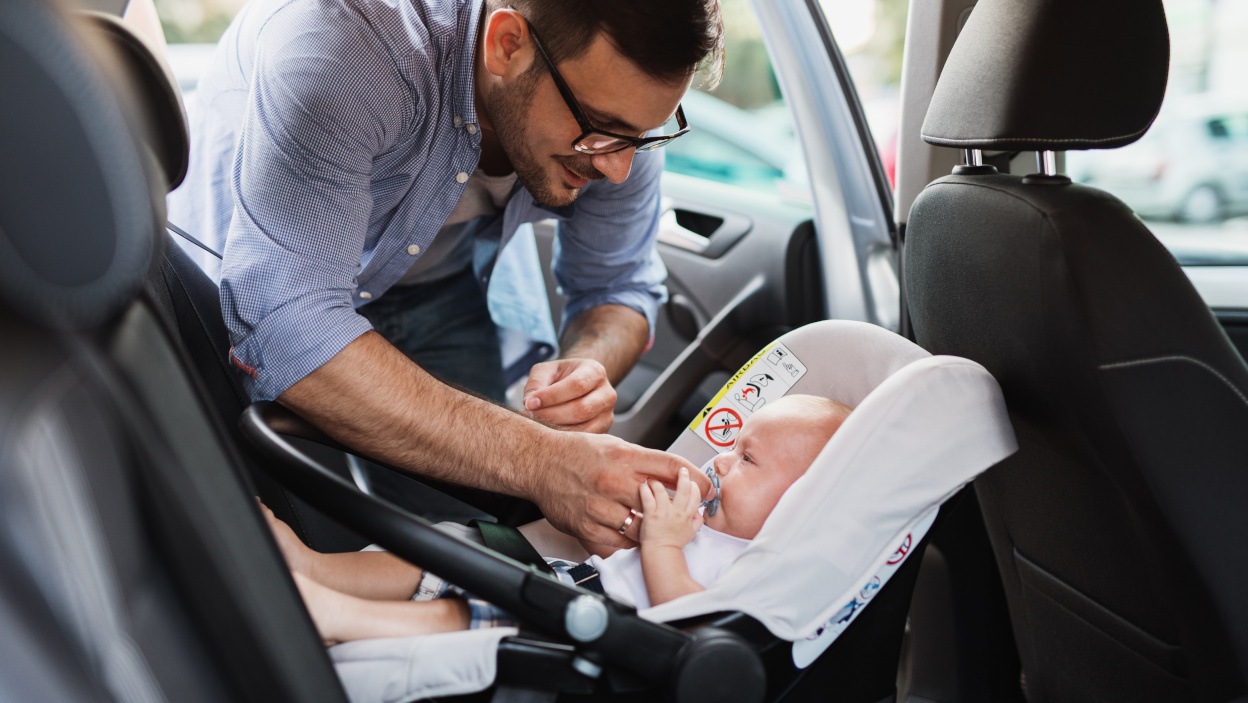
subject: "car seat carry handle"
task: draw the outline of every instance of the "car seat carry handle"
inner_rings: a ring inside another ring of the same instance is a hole
[[[433,524],[382,499],[366,494],[298,450],[271,426],[270,421],[280,424],[287,415],[276,403],[265,401],[252,404],[239,419],[243,434],[273,461],[264,463],[265,470],[292,492],[347,527],[371,539],[398,556],[508,610],[522,620],[559,637],[569,638],[583,651],[593,652],[664,691],[673,686],[686,693],[677,700],[708,700],[715,691],[719,701],[760,701],[765,690],[765,674],[757,653],[737,635],[707,627],[693,635],[637,617],[635,608],[617,599],[600,596],[549,577],[538,570],[436,528]]]

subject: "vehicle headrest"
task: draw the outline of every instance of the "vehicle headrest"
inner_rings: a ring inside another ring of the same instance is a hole
[[[174,73],[161,52],[132,28],[116,16],[100,12],[86,12],[86,16],[100,28],[104,37],[117,49],[117,53],[140,93],[138,102],[145,118],[143,136],[163,169],[167,182],[166,191],[171,191],[181,184],[187,173],[189,158],[189,131],[187,119]]]
[[[5,0],[0,6],[0,103],[0,215],[0,303],[39,324],[60,328],[87,328],[101,323],[120,310],[138,291],[158,250],[164,193],[159,190],[154,165],[130,130],[136,114],[122,64],[109,47],[53,7],[38,0]]]
[[[1114,148],[1128,144],[1142,136],[1156,117],[1166,89],[1169,63],[1169,37],[1161,0],[1047,0],[1041,3],[1016,0],[980,0],[970,15],[943,68],[922,127],[922,139],[934,145],[961,148],[1004,150],[1052,150]]]

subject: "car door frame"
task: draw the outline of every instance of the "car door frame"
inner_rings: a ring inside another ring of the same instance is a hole
[[[809,173],[826,295],[826,310],[829,318],[868,321],[896,331],[900,320],[900,291],[897,267],[897,230],[893,218],[893,194],[849,70],[818,0],[750,0],[782,92],[790,110]]]

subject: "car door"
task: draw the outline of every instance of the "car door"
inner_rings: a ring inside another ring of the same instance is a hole
[[[657,245],[668,271],[669,301],[660,309],[653,345],[619,386],[613,435],[652,447],[667,447],[736,368],[768,342],[789,329],[824,318],[861,320],[897,329],[899,313],[890,189],[847,70],[819,4],[797,0],[757,1],[723,0],[728,55],[723,80],[716,91],[692,91],[683,104],[693,132],[666,148],[663,211]],[[549,273],[555,226],[548,222],[535,227],[555,320],[559,320],[563,301]]]

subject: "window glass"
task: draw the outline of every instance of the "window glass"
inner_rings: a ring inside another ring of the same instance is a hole
[[[909,0],[820,0],[820,5],[848,68],[890,184],[895,186],[898,131],[900,119],[900,82]]]
[[[685,103],[687,117],[695,132],[667,147],[669,171],[809,200],[807,174],[793,126],[748,0],[720,0],[725,28],[725,64],[721,84],[711,92],[692,90]],[[895,173],[900,78],[908,0],[820,0],[854,80],[890,183]]]
[[[683,104],[692,132],[667,146],[666,171],[809,201],[806,170],[796,139],[790,115],[785,105],[755,17],[747,0],[721,0],[725,31],[725,58],[721,82],[711,91],[705,89],[706,74],[697,77]]]
[[[153,0],[168,43],[173,44],[215,44],[239,10],[243,7],[247,0]]]
[[[193,99],[200,76],[208,69],[216,44],[233,18],[246,5],[246,0],[154,0],[154,4],[161,21],[161,25],[168,43],[166,56],[178,82],[188,109],[193,109]]]
[[[717,181],[751,187],[769,188],[776,182],[784,179],[784,171],[742,147],[708,130],[702,129],[693,131],[668,147],[666,168],[670,171]]]
[[[1067,153],[1068,172],[1074,179],[1113,193],[1135,211],[1184,266],[1248,265],[1248,84],[1242,77],[1248,62],[1248,0],[1164,0],[1171,38],[1171,67],[1166,97],[1153,127],[1140,141],[1119,149]]]

